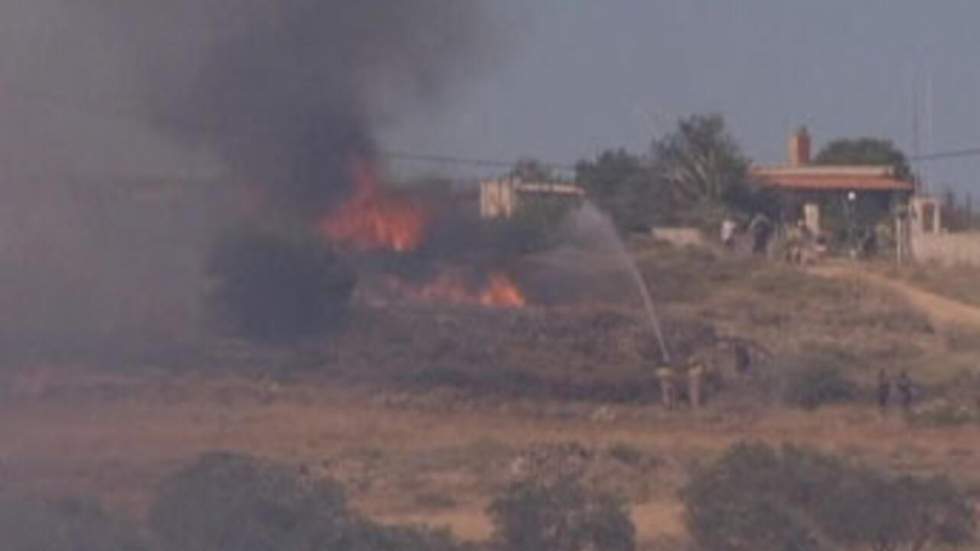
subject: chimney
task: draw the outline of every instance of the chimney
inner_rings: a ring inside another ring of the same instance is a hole
[[[789,163],[793,166],[802,166],[807,165],[811,162],[810,153],[811,142],[806,126],[802,126],[792,135],[789,141]]]

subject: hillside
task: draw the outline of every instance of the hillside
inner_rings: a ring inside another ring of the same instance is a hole
[[[93,494],[126,514],[142,515],[159,479],[209,449],[239,450],[296,466],[315,476],[330,476],[344,483],[358,508],[383,521],[448,525],[464,539],[483,540],[491,530],[483,511],[489,500],[533,465],[545,472],[572,471],[591,484],[628,498],[644,547],[674,545],[686,537],[676,493],[692,468],[740,439],[803,443],[905,472],[950,472],[967,488],[980,488],[980,445],[974,424],[910,425],[898,416],[882,420],[871,406],[870,387],[879,368],[906,369],[927,389],[927,400],[939,395],[969,400],[974,384],[971,359],[980,347],[980,337],[967,327],[937,326],[891,288],[844,274],[821,275],[700,249],[678,249],[642,240],[631,245],[656,302],[671,349],[680,356],[695,354],[712,358],[723,379],[703,411],[663,411],[652,369],[657,347],[619,268],[601,258],[578,258],[571,264],[588,266],[585,276],[567,270],[569,257],[530,258],[520,274],[532,303],[524,308],[487,308],[412,302],[357,306],[349,327],[332,341],[277,352],[225,341],[175,365],[107,370],[88,365],[29,365],[4,370],[0,416],[2,481],[6,490],[50,495]],[[852,402],[811,411],[788,408],[779,401],[784,376],[804,362],[834,364],[863,389]],[[752,345],[754,374],[740,380],[731,372],[732,340]]]

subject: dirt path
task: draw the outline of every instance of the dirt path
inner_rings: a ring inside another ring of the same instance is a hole
[[[864,270],[857,266],[841,264],[832,264],[811,268],[810,273],[826,277],[843,278],[854,278],[893,291],[906,298],[912,306],[918,309],[928,316],[933,323],[942,326],[961,326],[966,325],[976,329],[980,329],[980,308],[930,292],[901,281],[890,278]]]

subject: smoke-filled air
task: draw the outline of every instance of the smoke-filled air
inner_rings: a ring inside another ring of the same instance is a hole
[[[325,327],[336,313],[330,297],[316,298],[323,274],[333,274],[327,289],[343,295],[355,276],[333,256],[338,244],[362,248],[375,240],[397,249],[415,248],[422,236],[422,215],[377,191],[375,130],[396,125],[405,111],[430,109],[454,88],[478,77],[493,57],[488,20],[477,3],[431,0],[403,2],[197,0],[119,2],[44,0],[0,5],[0,111],[0,167],[4,188],[0,222],[0,314],[5,353],[31,356],[63,348],[65,354],[120,348],[119,341],[178,344],[205,326],[278,338]],[[385,229],[370,218],[387,209],[408,228]],[[297,313],[295,305],[318,300],[331,304]],[[335,214],[349,203],[369,212]]]
[[[473,0],[0,0],[0,551],[832,551],[980,550],[980,219],[970,189],[980,168],[980,66],[967,53],[980,48],[980,2]]]

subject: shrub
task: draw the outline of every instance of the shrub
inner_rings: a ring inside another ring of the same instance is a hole
[[[164,481],[149,514],[151,528],[170,549],[186,551],[212,551],[220,549],[237,549],[253,551],[287,549],[307,549],[316,541],[334,541],[343,531],[347,515],[343,492],[337,484],[320,482],[305,484],[288,468],[262,462],[246,456],[212,452]]]
[[[622,501],[610,495],[591,492],[574,480],[564,478],[556,482],[548,483],[528,481],[515,484],[505,494],[490,505],[489,511],[495,526],[495,538],[502,547],[511,551],[577,551],[591,549],[601,549],[605,551],[632,551],[635,547],[635,529]]]
[[[700,549],[715,551],[807,551],[820,549],[818,537],[800,518],[799,512],[784,505],[781,493],[785,492],[777,473],[781,470],[781,457],[768,446],[756,444],[743,444],[734,447],[718,462],[706,469],[696,473],[692,480],[682,491],[688,529]]]
[[[481,248],[493,256],[504,258],[516,255],[535,253],[552,249],[562,242],[563,236],[560,230],[562,221],[575,206],[563,198],[554,199],[536,198],[523,203],[512,217],[487,220],[483,221],[480,226]]]
[[[978,421],[978,415],[975,409],[949,400],[939,399],[925,404],[910,414],[909,419],[912,423],[925,426],[952,426],[961,425]]]
[[[310,551],[462,551],[462,547],[447,532],[415,527],[387,527],[362,519],[354,519],[336,541],[326,544],[317,541],[315,547],[308,547]],[[279,546],[276,551],[288,549]]]
[[[135,528],[120,520],[110,517],[98,503],[85,499],[73,499],[51,502],[3,496],[0,500],[0,536],[2,540],[2,548],[6,551],[77,551],[81,550],[116,551],[140,551],[149,549],[148,545]]]
[[[819,363],[814,358],[807,358],[802,365],[791,368],[786,375],[785,384],[783,391],[784,402],[790,405],[810,410],[829,404],[846,402],[855,399],[859,393],[856,384],[846,378],[841,368],[835,365]]]
[[[688,527],[699,548],[714,551],[782,551],[869,547],[875,550],[919,550],[930,544],[956,545],[972,541],[975,522],[970,500],[946,478],[897,477],[808,449],[787,447],[780,452],[764,444],[738,444],[715,463],[695,474],[682,493],[687,512]]]
[[[269,342],[287,341],[324,332],[339,326],[344,319],[355,282],[354,276],[331,251],[316,239],[308,237],[297,238],[252,228],[242,228],[228,234],[218,241],[211,253],[208,270],[216,282],[210,299],[219,319],[226,323],[232,333],[252,340]]]
[[[328,481],[305,480],[289,468],[241,455],[226,453],[210,453],[165,480],[150,511],[150,526],[168,551],[457,551],[460,547],[447,533],[408,527],[386,527],[367,520],[347,509],[343,490],[338,484]]]
[[[624,464],[634,466],[642,465],[647,459],[646,454],[640,449],[630,444],[623,442],[618,442],[609,447],[607,451],[610,457]]]

